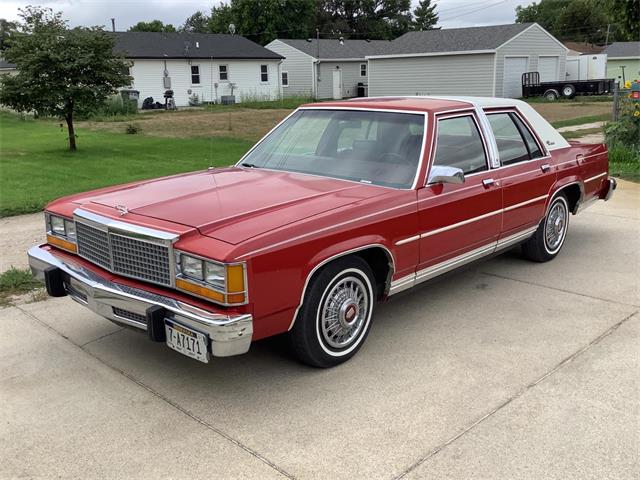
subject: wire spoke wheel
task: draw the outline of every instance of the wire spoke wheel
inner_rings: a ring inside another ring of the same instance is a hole
[[[347,348],[360,336],[369,313],[370,301],[367,288],[361,279],[354,276],[348,276],[341,279],[327,292],[322,303],[319,318],[320,328],[323,340],[329,348],[338,350]]]
[[[567,227],[568,212],[565,203],[557,200],[551,208],[548,214],[545,224],[545,241],[547,249],[551,252],[555,252],[561,246],[565,236]]]

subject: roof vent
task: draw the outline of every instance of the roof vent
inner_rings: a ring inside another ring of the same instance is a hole
[[[195,43],[195,47],[198,48],[199,48],[199,43],[197,40]]]

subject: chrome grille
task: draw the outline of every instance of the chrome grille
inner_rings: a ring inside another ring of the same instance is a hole
[[[95,227],[76,220],[76,227],[78,254],[82,257],[114,273],[166,286],[172,286],[171,253],[169,246],[158,244]]]
[[[108,269],[111,269],[111,260],[108,233],[81,223],[76,223],[76,228],[78,243],[78,254],[90,261]]]

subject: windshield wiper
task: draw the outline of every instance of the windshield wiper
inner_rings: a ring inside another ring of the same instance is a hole
[[[256,165],[251,163],[242,163],[239,165],[249,168],[260,168]]]

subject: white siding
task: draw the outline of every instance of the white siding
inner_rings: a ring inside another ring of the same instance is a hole
[[[313,97],[313,66],[314,58],[298,50],[279,40],[275,40],[264,47],[285,57],[280,70],[288,72],[289,86],[283,88],[283,96],[287,97],[296,96]]]
[[[566,54],[567,50],[552,37],[537,25],[534,25],[501,47],[497,49],[496,64],[496,96],[500,97],[504,96],[503,88],[504,70],[504,62],[505,56],[529,56],[528,71],[538,71],[538,59],[540,55],[559,55],[558,68],[558,75],[559,79],[564,79],[566,70]]]
[[[452,95],[493,96],[493,86],[494,54],[472,54],[465,55],[428,56],[416,57],[399,57],[387,59],[369,59],[369,96],[404,95]]]
[[[278,60],[222,60],[192,59],[190,65],[187,59],[172,59],[166,61],[166,68],[171,81],[171,88],[174,92],[174,98],[177,106],[187,106],[190,94],[196,93],[201,101],[219,101],[221,95],[231,95],[231,83],[235,84],[234,93],[237,102],[244,100],[274,100],[280,97],[280,82],[278,70]],[[154,101],[164,103],[164,93],[166,89],[163,82],[165,65],[164,60],[148,59],[136,59],[131,69],[131,75],[135,79],[131,88],[140,91],[139,107],[146,97],[153,97]],[[194,86],[191,82],[191,65],[196,65],[200,66],[200,84]],[[219,81],[219,64],[228,65],[229,81]],[[261,83],[260,78],[260,67],[264,64],[268,65],[269,77],[268,83]]]
[[[320,73],[318,81],[318,99],[330,99],[333,95],[332,87],[333,77],[333,71],[339,68],[342,72],[342,98],[348,98],[357,96],[357,83],[367,83],[367,77],[360,77],[360,64],[367,62],[363,60],[361,61],[323,62],[322,60],[319,65],[320,69]]]

